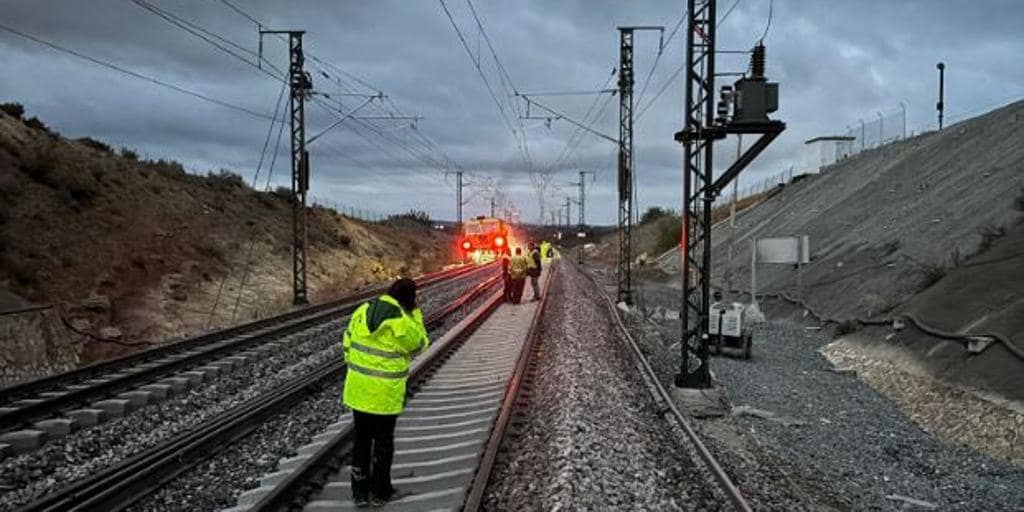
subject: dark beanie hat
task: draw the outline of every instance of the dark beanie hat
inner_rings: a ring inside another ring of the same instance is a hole
[[[404,309],[410,312],[416,308],[416,295],[417,285],[412,279],[406,278],[402,278],[395,281],[390,287],[387,293],[393,298],[397,300]]]

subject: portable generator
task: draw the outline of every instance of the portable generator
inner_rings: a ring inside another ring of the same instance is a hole
[[[709,310],[709,349],[711,354],[721,355],[745,359],[750,359],[752,347],[752,337],[750,333],[745,331],[744,313],[745,307],[742,303],[732,302],[733,303],[723,302],[716,296],[717,301],[711,304]]]

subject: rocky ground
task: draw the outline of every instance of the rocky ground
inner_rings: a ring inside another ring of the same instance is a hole
[[[521,413],[520,421],[504,455],[500,457],[484,500],[486,510],[727,510],[690,448],[673,435],[670,426],[657,415],[656,407],[634,365],[627,348],[617,339],[615,327],[603,299],[592,291],[594,285],[572,267],[564,265],[552,284],[548,308],[542,323],[541,340],[529,391],[531,397]]]
[[[221,373],[216,380],[181,397],[148,407],[131,415],[94,427],[73,433],[61,441],[52,442],[37,451],[0,462],[0,510],[9,510],[65,483],[106,467],[247,400],[334,357],[339,357],[337,346],[344,324],[339,320],[319,327],[291,335],[289,344],[291,348],[230,372]],[[235,489],[252,485],[256,477],[263,474],[268,465],[276,465],[278,458],[306,442],[325,425],[337,419],[338,389],[324,390],[285,415],[263,426],[236,448],[228,449],[226,457],[219,457],[206,464],[196,474],[188,473],[142,508],[148,510],[211,510],[232,504]],[[425,313],[441,307],[479,282],[481,277],[470,277],[440,286],[421,299]]]
[[[807,329],[798,314],[759,325],[754,332],[754,359],[747,361],[723,358],[712,359],[714,376],[724,388],[731,403],[732,421],[740,433],[754,440],[775,467],[785,468],[818,503],[819,508],[850,510],[902,510],[906,507],[948,510],[1024,510],[1024,471],[963,446],[943,441],[925,432],[895,403],[850,372],[837,370],[820,352],[831,340],[830,330]],[[679,290],[669,286],[646,282],[641,285],[642,300],[648,312],[665,308],[676,313],[679,308]],[[657,314],[638,329],[667,347],[679,339],[679,319]],[[721,435],[720,420],[705,423],[704,432],[728,446],[735,431]],[[672,372],[677,359],[662,363],[665,372]],[[671,357],[676,359],[678,350],[670,350]]]

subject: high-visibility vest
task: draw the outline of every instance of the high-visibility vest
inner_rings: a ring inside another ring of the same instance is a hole
[[[551,254],[551,244],[544,240],[541,244],[541,252],[542,258],[547,259],[552,258],[553,254]]]
[[[510,274],[513,279],[525,278],[528,269],[532,265],[531,260],[527,255],[516,255],[511,258],[510,267]]]
[[[407,313],[396,300],[388,295],[382,295],[378,299],[362,304],[353,314],[343,336],[343,349],[347,368],[342,402],[353,410],[380,415],[397,415],[403,410],[406,391],[406,382],[411,359],[430,346],[420,308]]]

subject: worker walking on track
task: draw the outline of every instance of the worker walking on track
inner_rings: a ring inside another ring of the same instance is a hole
[[[530,265],[530,261],[528,257],[523,255],[521,246],[515,249],[515,255],[511,258],[509,267],[510,269],[510,276],[512,284],[512,303],[519,304],[521,301],[528,269]]]
[[[394,282],[385,295],[361,305],[353,314],[343,337],[343,348],[347,370],[343,393],[343,403],[353,411],[355,440],[352,456],[351,479],[353,499],[357,507],[380,506],[403,495],[392,486],[390,474],[394,452],[394,434],[397,418],[403,409],[406,390],[406,381],[411,359],[427,348],[429,343],[421,311],[416,305],[416,283],[410,279],[404,278]]]
[[[506,303],[511,303],[513,295],[513,284],[510,272],[511,257],[506,253],[501,256],[501,260],[503,285],[503,298]]]
[[[540,296],[539,278],[542,270],[542,259],[541,251],[534,242],[530,242],[529,247],[530,251],[529,256],[530,264],[527,271],[533,293],[533,301],[540,301]]]

